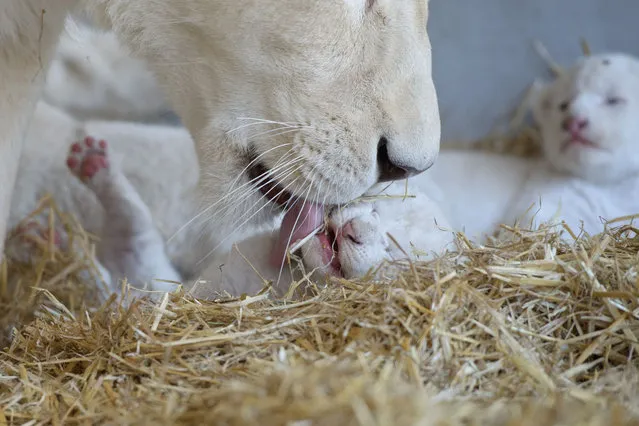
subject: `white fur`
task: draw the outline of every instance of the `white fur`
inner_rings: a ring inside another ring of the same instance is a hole
[[[179,232],[181,225],[190,219],[199,206],[197,189],[198,165],[192,141],[184,129],[165,126],[107,121],[78,122],[66,113],[41,101],[37,107],[26,141],[16,188],[10,224],[14,226],[33,209],[45,193],[53,194],[61,210],[74,213],[87,230],[99,236],[98,259],[108,272],[104,278],[117,291],[120,277],[137,286],[154,284],[156,288],[171,289],[171,285],[162,285],[153,279],[181,281],[182,276],[192,278],[200,260],[205,260],[197,277],[214,284],[207,286],[200,285],[199,295],[208,297],[221,290],[236,294],[258,290],[264,283],[253,268],[268,280],[278,281],[280,271],[273,268],[267,260],[277,234],[274,222],[268,223],[231,250],[231,243],[246,235],[241,233],[227,241],[217,234],[200,234],[199,228],[187,228]],[[343,275],[349,278],[359,277],[385,260],[403,259],[406,252],[414,259],[429,258],[432,252],[443,252],[453,238],[446,216],[425,192],[434,193],[437,187],[427,182],[421,188],[405,187],[403,182],[374,187],[367,194],[372,200],[344,207],[331,216],[331,225],[338,229],[351,221],[359,243],[344,240],[339,252]],[[65,164],[69,145],[87,135],[109,142],[110,170],[101,172],[93,179],[84,183],[74,177]],[[317,240],[313,239],[301,249],[307,270],[317,270],[321,279],[325,272],[321,260],[315,257]],[[232,160],[220,153],[210,164],[222,171]],[[280,290],[295,277],[286,268],[280,281]],[[206,259],[207,251],[223,242],[212,259]],[[176,231],[178,237],[165,244]]]
[[[436,187],[440,195],[437,199],[448,218],[454,230],[462,231],[472,240],[479,241],[492,234],[503,221],[508,212],[517,201],[520,192],[533,166],[530,160],[512,156],[473,151],[442,151],[436,164],[422,176],[415,177],[413,185]]]
[[[48,72],[42,96],[43,100],[68,112],[79,119],[125,120],[129,121],[150,120],[170,110],[154,77],[143,62],[131,56],[124,45],[119,43],[114,33],[109,31],[100,31],[74,19],[67,19],[66,26]]]
[[[75,0],[56,0],[57,8],[47,9],[51,1],[45,0],[22,1],[12,0],[0,3],[0,73],[0,127],[0,222],[0,245],[4,243],[8,214],[23,141],[46,71],[47,65],[50,60],[54,50],[67,13],[75,4]]]
[[[400,166],[423,171],[433,163],[439,148],[440,124],[435,92],[431,75],[431,51],[426,29],[428,12],[426,0],[379,0],[359,13],[353,13],[352,3],[341,0],[281,0],[268,2],[252,0],[86,0],[85,4],[98,16],[101,22],[113,28],[118,38],[135,56],[145,61],[193,138],[198,151],[198,205],[177,209],[191,218],[204,207],[212,207],[195,224],[196,234],[204,234],[205,240],[231,234],[244,223],[264,224],[276,216],[242,173],[253,152],[270,170],[289,160],[290,169],[270,176],[298,196],[330,203],[344,203],[366,192],[378,179],[377,148],[381,137],[388,139],[388,157]],[[8,212],[24,138],[68,13],[81,3],[74,0],[8,0],[0,4],[0,91],[3,95],[0,105],[0,241],[4,240]],[[217,204],[224,195],[246,183],[246,191]],[[154,209],[162,200],[147,194],[141,197]],[[38,173],[45,175],[52,164],[42,157]],[[137,161],[150,161],[158,153],[148,150]],[[203,247],[217,246],[220,241],[197,241]],[[58,136],[48,132],[41,143],[48,144]],[[185,223],[180,214],[168,221]],[[216,159],[226,160],[220,170]]]
[[[78,122],[66,113],[43,102],[39,102],[26,138],[8,225],[13,227],[35,208],[40,198],[47,193],[52,194],[61,210],[75,215],[88,232],[102,237],[98,247],[98,258],[110,271],[116,281],[125,277],[141,286],[152,278],[179,279],[176,274],[164,274],[169,268],[162,257],[151,253],[164,253],[166,240],[184,223],[192,217],[198,205],[195,197],[198,179],[197,161],[192,140],[186,130],[180,128],[121,122],[102,121]],[[99,191],[106,186],[86,185],[72,175],[65,164],[71,142],[82,139],[87,135],[107,140],[110,146],[110,156],[113,172],[107,183],[115,187],[111,190]],[[188,271],[210,248],[210,241],[199,239],[199,233],[192,229],[186,229],[166,249],[176,268]],[[117,250],[118,246],[130,244],[132,237],[117,230],[130,226],[131,221],[136,225],[139,242],[137,252],[147,251],[149,255],[138,255],[138,272],[132,274],[133,266],[126,266],[126,252]],[[121,218],[127,208],[134,209],[134,214]],[[157,267],[143,267],[147,262],[157,262]],[[201,240],[207,245],[197,251]],[[121,264],[111,259],[123,259]],[[123,242],[113,241],[112,235]]]

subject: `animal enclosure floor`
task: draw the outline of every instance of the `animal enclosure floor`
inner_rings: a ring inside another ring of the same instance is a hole
[[[405,274],[389,283],[338,280],[302,301],[268,300],[267,293],[215,302],[198,301],[183,292],[164,297],[158,302],[140,301],[124,309],[114,297],[98,305],[87,272],[92,268],[86,257],[58,251],[44,244],[31,264],[5,263],[0,276],[4,337],[11,336],[0,356],[0,424],[100,424],[425,425],[608,425],[637,424],[638,378],[637,371],[639,320],[637,279],[639,240],[633,229],[616,229],[569,244],[560,242],[555,231],[514,231],[510,242],[480,247],[459,238],[459,252],[429,263],[405,264]],[[80,243],[90,246],[90,238],[52,207],[52,220],[62,220]]]

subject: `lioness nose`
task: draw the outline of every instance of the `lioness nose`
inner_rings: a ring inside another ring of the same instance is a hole
[[[388,141],[386,137],[382,137],[378,143],[377,160],[379,171],[378,182],[386,182],[405,179],[423,172],[425,170],[419,170],[412,167],[401,164],[397,164],[390,159],[388,151]]]

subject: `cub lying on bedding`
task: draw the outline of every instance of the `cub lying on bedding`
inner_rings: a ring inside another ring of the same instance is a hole
[[[563,219],[577,234],[581,227],[591,235],[604,231],[602,218],[609,220],[639,212],[639,60],[627,55],[610,53],[584,58],[551,83],[537,83],[532,106],[533,115],[541,131],[544,159],[525,159],[479,152],[442,152],[436,164],[426,175],[414,179],[433,179],[447,197],[445,208],[454,229],[465,227],[469,236],[475,237],[496,231],[495,226],[501,223],[512,224],[520,218],[522,227],[555,224]]]
[[[360,278],[386,261],[407,260],[428,260],[448,250],[454,250],[454,235],[439,202],[426,195],[439,192],[437,188],[425,179],[416,186],[400,182],[375,188],[368,193],[369,198],[335,210],[329,217],[323,229],[304,243],[295,254],[297,259],[302,261],[302,269],[294,261],[290,270],[288,262],[280,267],[279,259],[269,258],[269,254],[278,241],[278,230],[266,230],[238,243],[231,251],[212,260],[202,276],[203,283],[198,283],[191,292],[198,298],[212,298],[222,290],[234,295],[258,292],[267,281],[273,282],[275,294],[281,294],[287,290],[291,282],[302,279],[305,273],[312,274],[314,280],[320,282],[330,275],[351,279]],[[393,269],[383,268],[376,278],[388,277],[394,273]],[[293,236],[301,237],[308,231],[303,224],[298,228],[306,231]],[[409,196],[404,198],[407,189]]]
[[[603,231],[602,221],[639,213],[639,59],[623,54],[603,54],[586,58],[551,84],[539,84],[533,112],[541,130],[545,161],[536,162],[515,204],[506,218],[511,221],[523,214],[541,194],[541,204],[536,211],[530,211],[524,219],[530,220],[534,214],[537,223],[564,221],[577,233],[583,220],[583,230],[590,234]]]

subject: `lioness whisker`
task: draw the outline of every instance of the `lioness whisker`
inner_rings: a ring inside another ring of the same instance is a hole
[[[245,197],[234,201],[233,203],[228,205],[222,210],[216,211],[209,219],[215,218],[219,213],[225,212],[224,216],[218,217],[216,219],[223,219],[229,214],[233,212],[233,208],[240,204],[253,193],[252,189]],[[300,167],[291,167],[279,173],[279,178],[283,180],[295,174]],[[258,191],[262,190],[268,183],[268,178],[260,185],[256,187]],[[264,194],[260,199],[264,198]],[[251,211],[248,208],[247,211]],[[269,190],[267,194],[271,191]]]
[[[286,144],[282,144],[268,150],[261,154],[250,162],[238,175],[231,184],[231,189],[222,197],[195,215],[183,225],[168,238],[167,243],[169,243],[181,232],[189,226],[195,221],[216,206],[234,195],[239,191],[247,187],[250,189],[253,182],[251,180],[234,189],[232,189],[239,179],[241,179],[249,168],[262,156],[273,150],[292,144],[288,143]],[[282,156],[280,160],[284,159],[288,155],[294,150],[291,148]],[[256,179],[260,177],[259,175]]]
[[[209,257],[228,239],[230,235],[228,235],[224,238],[212,249],[199,261],[197,263],[198,265]],[[262,210],[269,204],[265,204],[261,207],[255,212],[247,219],[241,224],[235,227],[235,229],[239,229],[243,226]],[[287,189],[296,182],[297,178],[288,185],[279,192],[276,197],[286,192]],[[267,195],[263,195],[261,198],[265,197]]]

